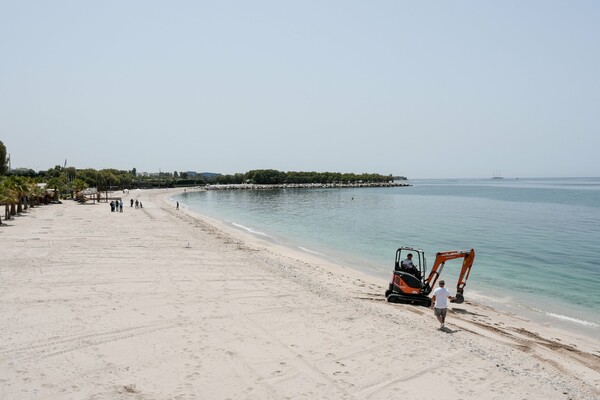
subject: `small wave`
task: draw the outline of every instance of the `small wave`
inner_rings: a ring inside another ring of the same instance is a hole
[[[589,326],[597,328],[600,327],[600,325],[596,323],[579,319],[576,318],[554,313],[546,312],[545,314],[551,317],[559,319],[564,320],[582,325]]]
[[[298,248],[306,252],[317,255],[321,256],[325,256],[324,254],[319,252],[308,249],[301,246],[298,246]]]
[[[546,316],[577,324],[596,328],[600,327],[600,325],[594,322],[584,320],[560,314],[558,314],[543,310],[533,307],[526,307],[533,311],[539,313],[546,315]]]
[[[255,235],[258,235],[263,236],[268,238],[272,238],[270,236],[262,232],[256,231],[253,229],[240,224],[234,222],[230,222],[233,226],[237,227]]]

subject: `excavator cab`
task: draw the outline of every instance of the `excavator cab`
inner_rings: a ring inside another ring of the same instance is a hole
[[[431,305],[431,300],[427,296],[431,291],[429,287],[425,282],[423,277],[427,275],[427,263],[425,253],[422,249],[411,247],[399,247],[396,252],[393,276],[386,293],[386,297],[389,302],[416,304],[426,306]],[[409,268],[405,261],[411,260],[413,268]]]
[[[426,260],[424,251],[420,249],[409,247],[400,247],[396,252],[394,271],[403,271],[408,273],[420,280],[425,276],[426,270]],[[413,268],[409,268],[404,261],[411,260]]]
[[[432,304],[429,296],[447,261],[462,258],[463,262],[456,288],[456,294],[455,299],[451,302],[460,303],[464,302],[464,287],[469,276],[474,259],[475,253],[473,249],[465,251],[452,251],[438,252],[432,268],[428,275],[425,254],[423,250],[411,247],[400,247],[396,252],[395,262],[393,276],[385,295],[389,302],[415,304],[428,307]],[[411,259],[413,268],[409,268],[404,261],[408,259],[408,254],[412,255]]]

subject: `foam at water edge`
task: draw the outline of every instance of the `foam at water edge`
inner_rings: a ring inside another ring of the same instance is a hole
[[[557,319],[590,327],[598,328],[600,325],[596,323],[589,321],[584,320],[577,318],[542,310],[537,308],[521,305],[519,307],[525,308],[538,313]]]
[[[557,319],[567,322],[594,328],[600,328],[600,324],[591,321],[587,321],[582,319],[546,311],[541,309],[522,304],[514,304],[514,299],[510,297],[500,298],[496,297],[494,298],[483,295],[475,291],[471,291],[469,297],[474,300],[485,304],[489,304],[497,306],[501,308],[509,309],[514,307],[540,315]]]
[[[244,226],[244,225],[229,221],[227,221],[227,222],[236,227],[244,230],[255,235],[258,235],[263,236],[268,238],[273,239],[272,237],[262,232],[256,231],[254,229]]]
[[[582,325],[588,326],[596,328],[600,327],[600,325],[593,322],[583,320],[563,315],[547,312],[545,312],[545,314],[551,317],[559,319],[564,320]]]
[[[325,257],[323,256],[326,256],[322,253],[305,248],[301,246],[298,246],[298,248],[306,252],[317,255]]]

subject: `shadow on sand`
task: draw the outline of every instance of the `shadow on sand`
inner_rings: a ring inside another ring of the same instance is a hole
[[[451,310],[453,312],[459,314],[467,315],[471,315],[485,317],[486,315],[472,312],[465,309],[453,307]]]
[[[459,332],[459,329],[453,330],[446,326],[443,326],[445,327],[438,329],[441,331],[445,333],[452,334]]]

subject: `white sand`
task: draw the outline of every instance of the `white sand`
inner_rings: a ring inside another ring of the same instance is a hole
[[[394,399],[600,399],[600,341],[545,327],[468,302],[449,310],[447,332],[438,331],[438,323],[430,310],[420,307],[385,303],[383,295],[388,283],[341,266],[334,265],[259,241],[206,218],[196,216],[168,202],[169,190],[133,191],[125,198],[124,213],[111,213],[108,204],[82,205],[70,202],[31,209],[0,227],[0,399]],[[141,199],[145,207],[141,210],[128,207],[130,197]]]

